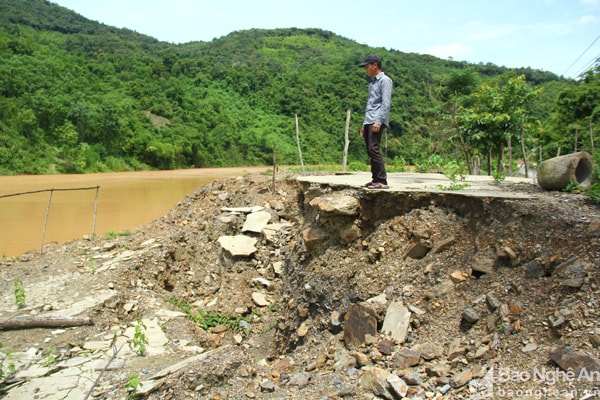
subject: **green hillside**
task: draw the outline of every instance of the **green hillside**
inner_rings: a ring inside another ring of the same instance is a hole
[[[165,43],[130,30],[110,27],[87,19],[63,7],[41,0],[0,0],[0,174],[75,173],[124,170],[259,165],[270,164],[275,145],[279,164],[298,164],[295,118],[297,114],[304,162],[308,164],[341,163],[347,109],[351,110],[349,162],[365,163],[367,159],[359,133],[369,81],[363,69],[356,66],[368,53],[375,52],[384,59],[384,70],[394,79],[394,96],[386,152],[389,162],[419,164],[434,154],[447,159],[469,158],[498,150],[498,140],[470,140],[466,135],[479,138],[489,125],[469,121],[464,112],[485,101],[481,87],[491,87],[497,95],[520,75],[529,89],[521,110],[493,110],[506,113],[506,120],[523,115],[521,126],[513,122],[495,126],[495,130],[508,132],[536,121],[536,129],[527,129],[527,151],[541,144],[551,154],[561,147],[565,153],[574,143],[564,132],[598,112],[598,74],[591,71],[588,84],[562,79],[551,73],[531,69],[513,70],[489,64],[475,65],[362,45],[327,31],[312,29],[249,30],[236,32],[209,42],[194,42],[178,45]],[[480,117],[490,110],[476,110]],[[578,110],[581,101],[588,107]]]

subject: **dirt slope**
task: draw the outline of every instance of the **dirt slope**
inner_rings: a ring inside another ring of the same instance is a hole
[[[90,373],[98,382],[89,386],[93,398],[126,398],[132,375],[145,382],[143,397],[158,399],[239,399],[393,398],[391,387],[373,378],[379,370],[403,379],[408,385],[406,396],[416,398],[469,398],[476,394],[489,371],[519,372],[519,379],[495,380],[495,398],[556,392],[595,390],[595,382],[580,379],[544,380],[525,375],[544,367],[551,371],[563,371],[548,355],[561,346],[582,355],[597,357],[600,340],[597,269],[600,264],[600,208],[587,204],[583,195],[544,191],[532,184],[505,184],[507,189],[536,195],[534,200],[503,201],[436,194],[370,193],[360,190],[300,184],[291,176],[279,176],[273,192],[271,176],[249,175],[200,187],[162,218],[114,239],[96,238],[46,246],[43,255],[32,253],[1,261],[0,317],[90,316],[95,324],[50,332],[47,328],[0,332],[4,355],[19,354],[33,348],[34,364],[51,364],[44,377],[51,377],[63,370],[68,360],[85,355],[107,361],[90,345],[99,341],[127,344],[115,359],[121,362],[117,368]],[[245,233],[258,241],[252,256],[233,256],[219,244],[219,237],[241,235],[248,213],[241,208],[259,206],[271,214],[271,223],[287,223],[270,235]],[[366,304],[375,314],[379,333],[359,346],[346,346],[344,316],[352,304]],[[143,357],[132,350],[127,333],[141,320],[155,321],[166,340]],[[408,337],[402,344],[379,332],[391,302],[401,302],[411,309]],[[322,211],[315,200],[337,197],[355,198],[360,207],[355,215]],[[6,398],[36,380],[12,375],[10,357],[4,359]],[[15,306],[14,279],[23,282],[27,302],[22,309]],[[158,371],[187,359],[186,367],[155,377]],[[417,352],[416,361],[406,364],[406,351]],[[193,318],[182,316],[189,309]]]

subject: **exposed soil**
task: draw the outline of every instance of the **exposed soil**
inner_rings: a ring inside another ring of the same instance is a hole
[[[142,319],[155,318],[164,310],[208,313],[205,320],[226,316],[208,327],[184,317],[160,318],[160,327],[168,338],[167,351],[157,356],[128,353],[121,368],[106,371],[95,386],[91,398],[127,398],[130,377],[147,380],[162,369],[199,353],[207,356],[166,375],[146,397],[156,399],[274,399],[395,398],[367,384],[366,371],[375,367],[404,378],[409,384],[408,398],[470,398],[477,390],[477,385],[492,368],[524,372],[543,367],[555,371],[558,367],[548,356],[558,345],[598,358],[600,276],[595,272],[600,264],[600,207],[588,204],[582,194],[544,191],[534,184],[503,183],[505,189],[535,195],[532,200],[499,200],[439,194],[377,192],[304,184],[281,174],[273,192],[271,176],[253,175],[219,181],[201,187],[177,204],[167,215],[124,236],[48,244],[43,255],[32,252],[0,262],[0,317],[42,316],[81,306],[80,316],[90,316],[95,324],[65,329],[55,334],[41,328],[0,332],[4,354],[23,352],[33,347],[40,358],[60,362],[80,354],[88,342],[115,337]],[[402,344],[380,333],[357,347],[346,346],[344,316],[352,304],[367,304],[374,312],[380,329],[391,302],[403,302],[412,310],[408,339]],[[256,252],[250,256],[231,256],[218,243],[219,236],[240,234],[246,215],[223,209],[262,206],[272,215],[272,222],[291,222],[272,237],[249,233],[258,240]],[[533,390],[583,397],[583,391],[598,389],[590,380],[556,380],[514,379],[499,386],[509,399]],[[327,213],[310,204],[312,199],[336,195],[358,198],[360,205],[358,216]],[[406,367],[397,356],[404,349],[421,349],[417,363]],[[27,305],[17,309],[14,294],[14,280],[23,281]],[[471,373],[463,385],[451,380],[466,369]],[[476,321],[467,324],[464,309],[477,313]],[[426,254],[410,253],[417,242]],[[19,382],[3,387],[8,395]],[[89,306],[85,299],[102,299]],[[315,240],[309,232],[324,233]],[[379,301],[363,303],[383,294]]]

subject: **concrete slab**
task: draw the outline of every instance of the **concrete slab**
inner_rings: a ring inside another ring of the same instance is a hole
[[[409,192],[432,193],[441,193],[449,195],[511,199],[533,199],[534,195],[509,191],[505,188],[507,183],[536,183],[533,178],[523,178],[507,177],[504,182],[496,184],[491,176],[475,176],[471,175],[465,176],[465,180],[456,182],[468,184],[465,188],[458,190],[449,190],[448,187],[452,186],[452,181],[442,174],[428,173],[414,173],[410,172],[400,173],[388,173],[388,181],[390,188],[385,190],[373,190],[363,187],[371,178],[371,174],[367,172],[356,172],[314,176],[302,176],[297,178],[298,181],[303,182],[329,185],[333,187],[343,187],[354,188],[370,192]]]

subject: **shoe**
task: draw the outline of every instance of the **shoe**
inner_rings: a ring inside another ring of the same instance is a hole
[[[382,183],[378,182],[374,182],[367,186],[368,189],[389,189],[389,185]]]
[[[369,182],[364,185],[364,187],[368,187],[374,184],[374,182],[372,181]]]

